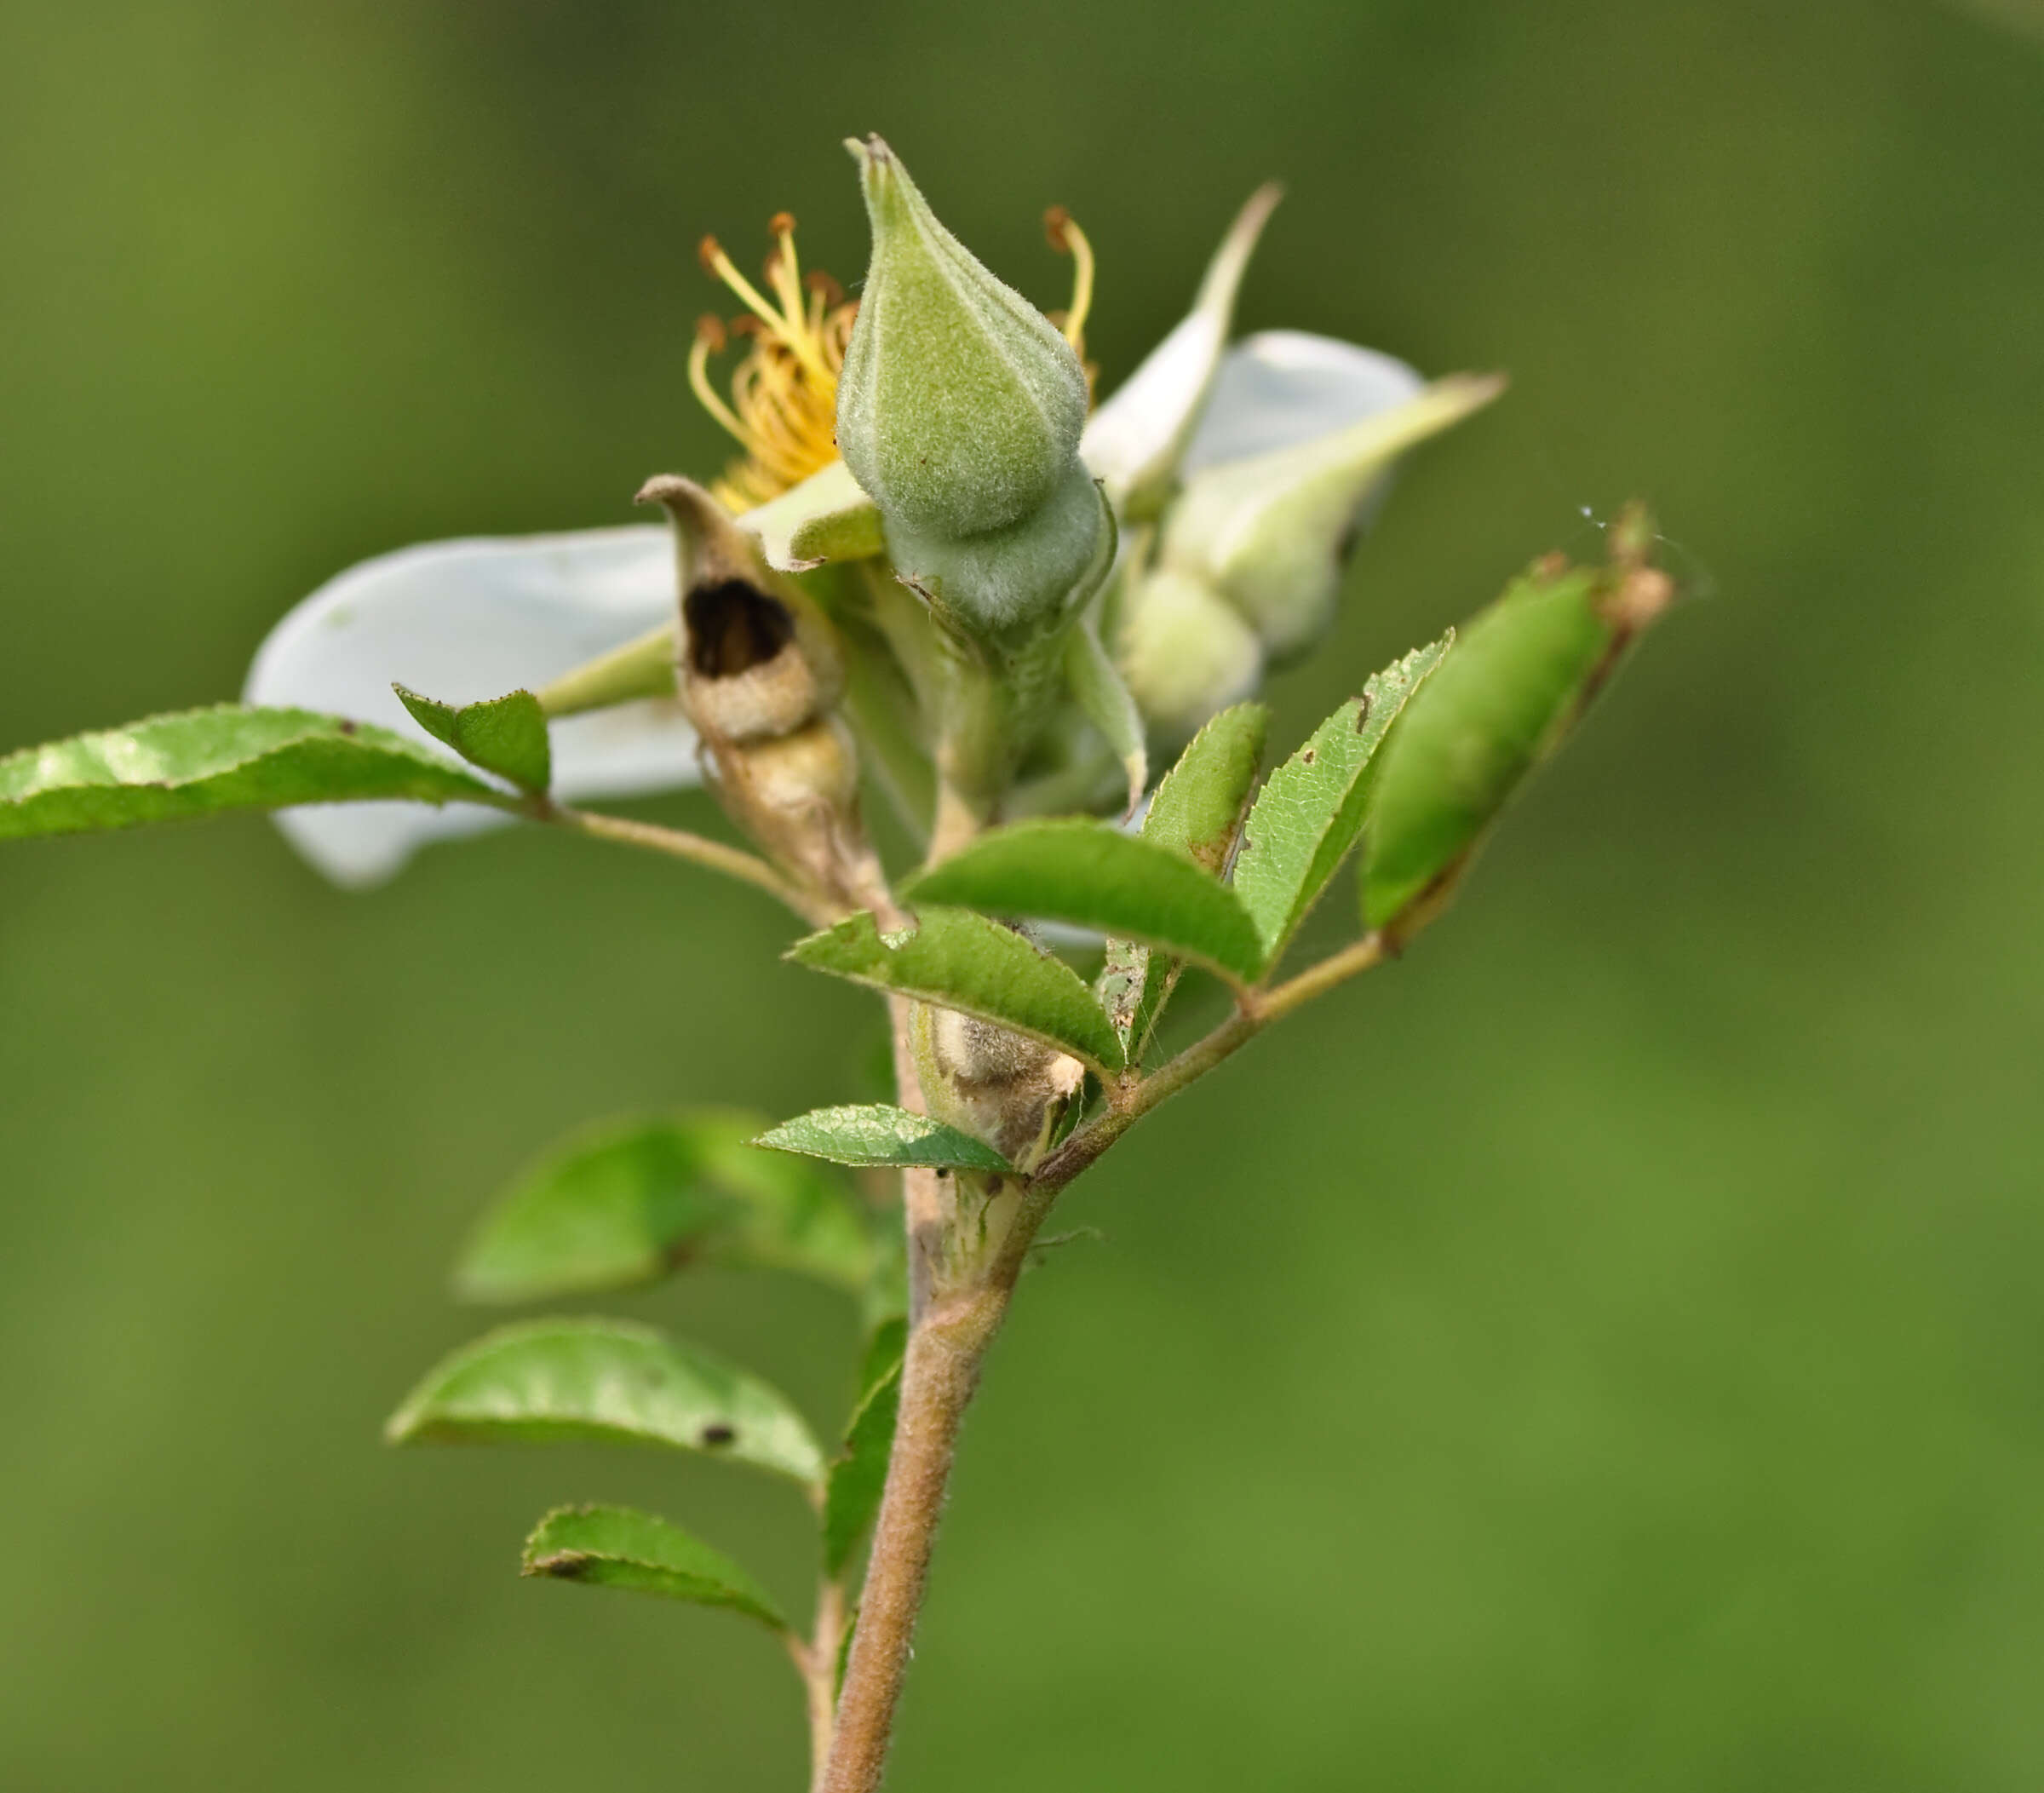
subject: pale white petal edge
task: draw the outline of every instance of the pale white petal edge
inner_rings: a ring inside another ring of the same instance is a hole
[[[1206,389],[1221,347],[1224,323],[1220,318],[1195,312],[1183,319],[1088,420],[1081,440],[1081,455],[1090,472],[1106,485],[1110,496],[1119,503],[1167,452]]]
[[[1412,399],[1427,383],[1414,368],[1390,355],[1329,337],[1299,331],[1275,330],[1255,334],[1230,348],[1222,359],[1205,409],[1183,459],[1182,470],[1188,475],[1203,468],[1295,445],[1348,427]]]
[[[393,680],[445,702],[466,703],[539,685],[668,621],[675,615],[676,573],[672,536],[663,526],[637,526],[521,537],[459,539],[418,545],[352,566],[301,601],[270,632],[251,664],[243,698],[250,704],[300,707],[381,724],[433,745],[390,689]],[[555,793],[571,800],[640,795],[698,782],[695,738],[673,700],[646,700],[561,720],[552,726]],[[475,806],[376,803],[305,807],[278,813],[278,825],[305,858],[339,884],[363,887],[391,876],[421,844],[493,826],[504,818]]]
[[[1122,386],[1090,417],[1082,439],[1081,457],[1118,509],[1168,481],[1208,396],[1230,329],[1242,280],[1266,221],[1281,197],[1281,188],[1266,183],[1238,211],[1207,271],[1192,309],[1151,353]]]

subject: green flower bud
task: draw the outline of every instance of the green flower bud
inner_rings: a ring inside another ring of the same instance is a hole
[[[938,619],[953,630],[981,640],[1007,638],[1014,646],[1065,620],[1067,612],[1097,588],[1101,557],[1112,554],[1112,517],[1088,471],[1075,458],[1046,503],[1012,526],[960,538],[889,524],[888,549],[899,573],[927,599]]]
[[[1036,307],[994,277],[939,221],[899,162],[878,136],[847,144],[858,161],[873,237],[871,261],[837,390],[837,435],[840,450],[858,483],[877,504],[889,525],[924,538],[955,539],[1008,528],[1031,515],[1056,493],[1074,462],[1089,401],[1087,378],[1076,353]]]
[[[1257,636],[1234,608],[1198,577],[1166,568],[1135,580],[1124,599],[1117,641],[1117,662],[1143,717],[1156,737],[1174,744],[1190,739],[1212,715],[1254,693],[1261,680],[1265,657]]]

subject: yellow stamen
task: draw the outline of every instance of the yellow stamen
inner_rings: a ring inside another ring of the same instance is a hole
[[[727,406],[708,382],[707,364],[709,354],[724,346],[725,333],[721,324],[712,317],[701,319],[688,360],[688,378],[698,398],[712,417],[750,452],[756,452],[756,439],[738,416]]]
[[[1088,239],[1065,208],[1060,205],[1050,208],[1044,216],[1045,232],[1054,250],[1073,256],[1075,264],[1073,298],[1061,322],[1062,333],[1075,352],[1083,357],[1084,329],[1093,298],[1096,261]]]
[[[835,413],[837,383],[858,307],[835,280],[818,271],[803,275],[795,250],[794,217],[780,212],[768,224],[773,244],[764,269],[767,296],[742,274],[714,236],[703,238],[699,250],[703,265],[742,301],[749,314],[725,324],[712,316],[701,320],[688,359],[688,378],[700,403],[744,451],[710,488],[721,503],[739,513],[770,500],[835,461]],[[1047,214],[1045,222],[1053,246],[1075,259],[1074,295],[1068,313],[1052,316],[1076,352],[1083,358],[1083,330],[1093,298],[1095,259],[1088,238],[1061,206]],[[708,358],[726,349],[732,335],[745,336],[750,345],[732,375],[728,403],[710,384]]]
[[[726,346],[726,328],[715,319],[705,319],[690,358],[690,382],[707,410],[745,451],[711,489],[726,507],[741,511],[771,499],[835,460],[835,410],[837,382],[856,307],[827,275],[802,275],[794,242],[795,220],[784,212],[775,216],[768,227],[775,245],[766,263],[765,285],[772,302],[742,276],[715,238],[703,238],[702,261],[746,304],[749,314],[732,320],[731,333],[749,337],[750,346],[732,374],[728,404],[709,385],[708,356]]]
[[[817,353],[816,347],[796,321],[770,305],[734,265],[713,235],[702,240],[701,253],[707,266],[741,299],[768,330],[821,378],[835,378]]]

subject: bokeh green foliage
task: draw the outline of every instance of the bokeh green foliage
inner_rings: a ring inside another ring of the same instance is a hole
[[[1214,3],[964,9],[187,3],[68,9],[18,2],[0,16],[6,586],[0,711],[7,746],[221,698],[285,605],[349,560],[416,538],[612,522],[648,471],[709,471],[725,448],[686,396],[686,318],[714,301],[692,248],[795,210],[810,261],[854,273],[864,244],[836,138],[884,129],[988,265],[1047,304],[1063,296],[1036,216],[1071,204],[1103,257],[1090,348],[1111,383],[1180,312],[1226,215],[1266,175],[1291,187],[1244,295],[1244,321],[1354,335],[1434,369],[1507,366],[1509,399],[1413,465],[1352,577],[1336,639],[1272,692],[1274,760],[1377,668],[1484,601],[1537,549],[1598,558],[1595,516],[1649,494],[1698,601],[1662,624],[1406,963],[1301,1017],[1132,1137],[1070,1202],[1110,1243],[1070,1244],[1029,1278],[967,1438],[894,1773],[903,1788],[1195,1787],[2029,1789],[2043,1769],[2038,1151],[2040,784],[2044,52],[1960,15],[1897,0],[1629,7],[1301,3],[1283,19]],[[859,1098],[871,1000],[775,960],[788,930],[766,902],[664,865],[524,833],[435,850],[379,895],[330,892],[248,819],[123,838],[11,845],[0,871],[0,1341],[10,1376],[0,1474],[21,1534],[0,1630],[0,1784],[28,1788],[785,1786],[801,1772],[794,1692],[771,1640],[720,1616],[520,1583],[520,1540],[564,1494],[684,1516],[796,1606],[812,1566],[797,1495],[647,1455],[382,1452],[376,1428],[422,1365],[475,1332],[443,1277],[486,1197],[552,1140],[597,1116],[708,1101],[783,1113]],[[847,1302],[796,1279],[720,1269],[612,1307],[727,1351],[835,1426],[856,1325]]]

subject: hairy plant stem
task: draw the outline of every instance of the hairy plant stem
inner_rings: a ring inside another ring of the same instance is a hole
[[[1059,1193],[1140,1118],[1226,1059],[1274,1020],[1392,956],[1396,948],[1382,934],[1372,934],[1275,987],[1240,991],[1232,1015],[1147,1078],[1131,1074],[1108,1086],[1108,1107],[1072,1135],[1023,1181],[1022,1200],[999,1244],[958,1287],[932,1286],[947,1213],[944,1188],[928,1171],[906,1171],[903,1181],[911,1277],[910,1319],[896,1433],[847,1668],[816,1793],[873,1793],[879,1787],[962,1419],[1034,1239]],[[908,1004],[893,1000],[897,1072],[903,1106],[924,1108],[907,1036]]]
[[[540,796],[517,806],[517,811],[536,819],[594,837],[652,850],[694,863],[755,885],[812,922],[817,921],[818,901],[797,888],[766,860],[752,853],[694,833],[633,819],[577,809]]]
[[[879,1786],[962,1422],[979,1380],[983,1357],[1006,1312],[1013,1282],[1006,1286],[984,1285],[935,1302],[910,1331],[904,1367],[896,1434],[831,1746],[819,1793],[870,1793]]]

